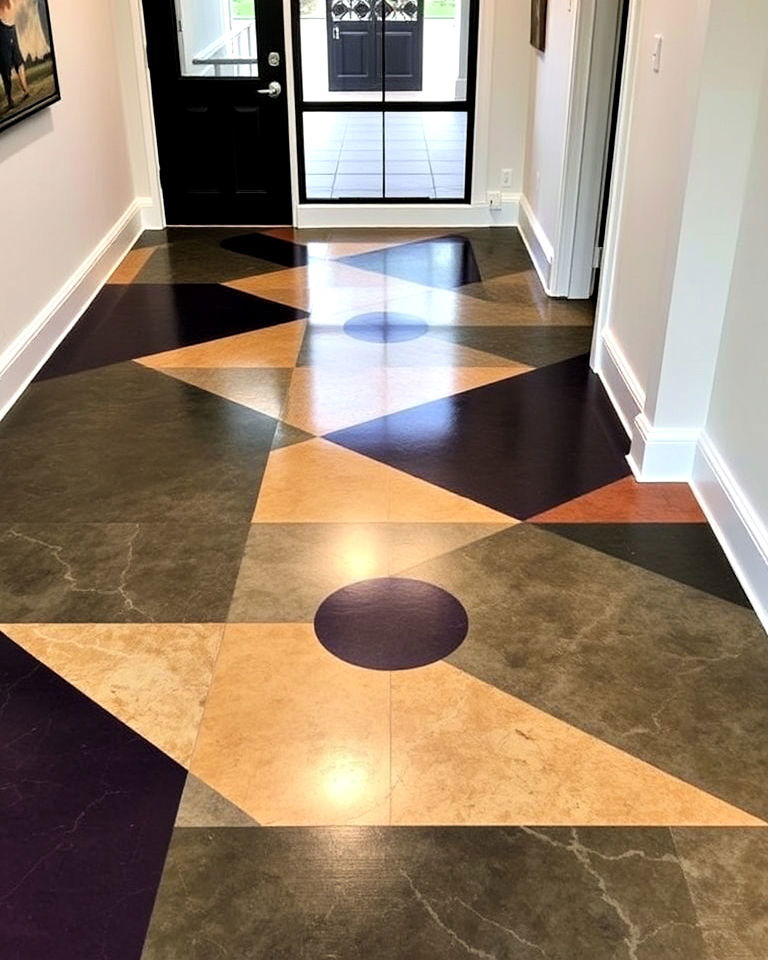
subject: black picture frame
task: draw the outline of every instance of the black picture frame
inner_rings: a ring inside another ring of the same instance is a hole
[[[0,0],[0,134],[59,101],[61,97],[48,0]],[[25,97],[25,83],[29,93]]]
[[[547,12],[548,0],[531,0],[531,26],[530,43],[536,49],[541,52],[545,52],[546,42]]]

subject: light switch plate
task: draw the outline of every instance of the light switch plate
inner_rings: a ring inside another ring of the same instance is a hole
[[[659,73],[661,69],[661,62],[663,42],[663,35],[659,34],[654,34],[654,43],[652,57],[652,64],[653,72]]]

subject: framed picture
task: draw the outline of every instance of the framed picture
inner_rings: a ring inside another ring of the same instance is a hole
[[[0,132],[59,100],[60,96],[48,6],[48,0],[0,0]]]
[[[544,53],[546,42],[547,10],[547,0],[531,0],[531,46]]]

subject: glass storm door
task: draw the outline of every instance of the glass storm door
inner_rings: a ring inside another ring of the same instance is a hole
[[[148,58],[151,76],[166,219],[171,224],[273,225],[290,223],[292,215],[282,0],[144,0]]]
[[[295,61],[297,65],[299,156],[301,201],[306,203],[469,202],[476,89],[477,32],[480,0],[293,0]]]

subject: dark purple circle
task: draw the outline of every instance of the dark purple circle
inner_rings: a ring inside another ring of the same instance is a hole
[[[314,623],[316,635],[326,649],[340,659],[355,665],[377,670],[400,670],[416,668],[441,660],[457,649],[465,639],[468,629],[468,616],[463,606],[453,595],[430,583],[405,578],[381,578],[354,583],[339,590],[325,599],[316,612]]]
[[[353,317],[345,323],[344,330],[348,335],[357,339],[373,342],[399,342],[411,340],[421,337],[428,331],[428,325],[424,320],[416,316],[385,311],[369,313]]]

